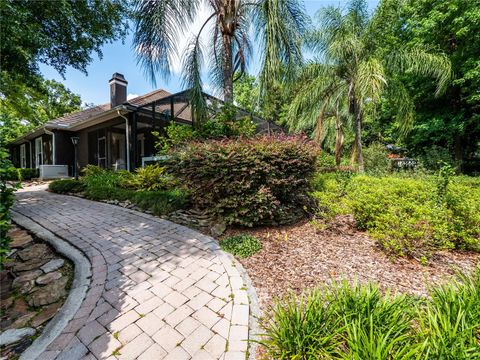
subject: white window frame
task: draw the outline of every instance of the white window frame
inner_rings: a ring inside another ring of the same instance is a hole
[[[35,157],[36,159],[35,164],[36,168],[39,168],[42,164],[43,166],[43,141],[41,137],[39,137],[35,139]]]
[[[26,144],[21,144],[20,147],[20,167],[22,168],[26,168]]]

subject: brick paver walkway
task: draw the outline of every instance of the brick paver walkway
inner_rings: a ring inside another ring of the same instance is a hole
[[[43,354],[41,359],[140,359],[145,360],[168,359],[246,359],[249,330],[249,299],[246,287],[234,260],[220,250],[215,240],[182,226],[144,214],[115,206],[74,197],[58,195],[42,191],[19,192],[14,210],[26,216],[82,250],[90,260],[92,267],[91,286],[79,310],[59,337],[54,340]]]

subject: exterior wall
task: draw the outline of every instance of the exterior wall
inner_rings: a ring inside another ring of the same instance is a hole
[[[106,137],[107,159],[109,155],[110,145],[110,140],[107,129],[112,127],[112,126],[124,124],[125,120],[119,117],[114,119],[107,122],[84,129],[78,132],[77,136],[79,136],[79,143],[78,147],[79,153],[79,160],[80,170],[84,167],[89,164],[98,165],[98,160],[96,155],[97,151],[96,144],[98,140],[99,135],[103,136],[104,133]],[[107,164],[108,168],[111,164]]]
[[[68,165],[68,172],[70,176],[73,176],[74,156],[74,147],[70,137],[78,135],[76,133],[67,131],[56,130],[54,131],[55,153],[55,165]]]

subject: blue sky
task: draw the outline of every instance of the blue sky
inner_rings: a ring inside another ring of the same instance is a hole
[[[128,82],[128,92],[130,96],[143,94],[158,88],[163,88],[171,92],[175,92],[181,90],[181,84],[178,73],[180,66],[180,58],[176,62],[176,70],[167,82],[160,77],[157,80],[157,86],[153,85],[148,76],[146,76],[141,67],[136,64],[135,53],[132,47],[132,36],[131,34],[124,40],[124,44],[120,41],[106,45],[102,48],[103,56],[102,60],[95,55],[91,64],[87,68],[88,76],[76,70],[69,68],[67,71],[64,79],[52,68],[47,66],[41,65],[41,70],[45,77],[49,79],[54,79],[63,83],[74,93],[80,94],[83,102],[96,104],[107,103],[109,100],[109,94],[108,81],[114,72],[118,72],[124,74]],[[322,7],[331,5],[338,6],[345,6],[346,0],[317,0],[315,1],[305,1],[305,6],[308,14],[313,17],[316,12]],[[250,65],[249,72],[255,74],[258,70],[258,65],[254,60]],[[380,0],[367,0],[370,10],[374,9]],[[205,87],[208,92],[212,92],[208,83],[208,78],[205,78]],[[188,36],[185,37],[179,41],[185,42]],[[192,27],[194,29],[199,26],[197,24]]]

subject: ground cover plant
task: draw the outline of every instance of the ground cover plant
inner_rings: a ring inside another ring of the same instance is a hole
[[[477,359],[480,355],[480,266],[474,272],[430,290],[430,297],[421,299],[406,295],[396,295],[381,292],[373,283],[361,285],[355,282],[352,286],[346,281],[336,282],[328,286],[307,291],[301,296],[291,295],[274,303],[263,323],[264,335],[262,342],[269,358],[278,359],[463,359]]]
[[[93,200],[102,201],[106,200],[123,202],[128,201],[132,204],[137,206],[143,210],[149,211],[156,215],[164,215],[179,209],[185,207],[188,202],[188,197],[186,192],[176,187],[176,183],[172,179],[170,175],[166,174],[162,167],[155,165],[149,165],[144,168],[139,168],[133,173],[125,171],[116,171],[106,170],[96,166],[88,165],[83,171],[83,176],[78,180],[59,180],[51,182],[49,186],[50,191],[58,193],[81,193],[87,198]]]
[[[223,250],[241,258],[246,258],[251,256],[261,250],[262,246],[261,242],[255,237],[251,235],[245,234],[240,234],[226,237],[220,242],[220,246]]]
[[[394,175],[378,177],[364,175],[359,176],[346,172],[339,172],[328,174],[319,174],[314,181],[314,196],[319,202],[319,216],[327,222],[338,215],[353,214],[359,228],[366,230],[384,249],[393,254],[413,256],[425,260],[432,251],[440,249],[462,249],[480,251],[480,180],[473,178],[452,176],[451,169],[446,167],[436,175],[422,176],[410,176]]]
[[[309,204],[310,179],[314,174],[317,148],[305,138],[284,136],[276,137],[264,136],[264,137],[212,140],[201,142],[191,142],[171,153],[167,166],[170,172],[190,190],[193,205],[200,209],[211,209],[228,224],[234,225],[251,226],[262,224],[277,224],[293,222],[304,216]]]

